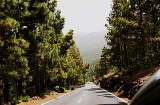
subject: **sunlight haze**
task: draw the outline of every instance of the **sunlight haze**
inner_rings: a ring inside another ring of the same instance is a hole
[[[107,22],[107,17],[108,17],[111,10],[111,4],[112,0],[56,0],[58,1],[58,5],[57,9],[61,10],[62,16],[65,17],[65,25],[63,31],[65,34],[70,30],[68,29],[73,29],[75,33],[82,32],[94,32],[106,29],[105,26],[105,25]]]

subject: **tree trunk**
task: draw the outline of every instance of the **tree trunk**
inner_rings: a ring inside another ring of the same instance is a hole
[[[5,79],[4,84],[4,93],[3,91],[4,95],[4,102],[7,103],[9,102],[9,84],[8,79]]]
[[[22,80],[19,80],[18,83],[18,94],[19,92],[18,96],[22,96],[23,94],[23,89],[22,84]]]

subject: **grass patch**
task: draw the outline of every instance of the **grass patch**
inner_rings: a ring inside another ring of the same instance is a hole
[[[74,86],[70,86],[69,85],[68,90],[74,90],[76,88]]]
[[[30,98],[30,96],[28,95],[24,96],[20,96],[20,100],[22,100],[24,102],[28,102]]]

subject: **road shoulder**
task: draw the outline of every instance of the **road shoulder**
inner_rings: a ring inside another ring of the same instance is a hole
[[[49,101],[62,96],[71,92],[75,90],[65,90],[65,92],[63,93],[58,93],[53,91],[49,93],[51,94],[45,95],[43,96],[45,97],[33,96],[35,97],[30,98],[28,102],[21,102],[18,104],[16,105],[41,105],[41,104]]]

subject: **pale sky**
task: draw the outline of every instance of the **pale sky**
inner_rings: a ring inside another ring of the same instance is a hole
[[[65,25],[63,31],[65,35],[69,30],[69,29],[73,29],[75,33],[82,32],[94,32],[106,29],[105,26],[105,25],[107,22],[107,17],[108,17],[111,10],[111,6],[112,0],[57,0],[58,2],[58,4],[57,9],[61,10],[61,14],[64,18],[65,16]]]

